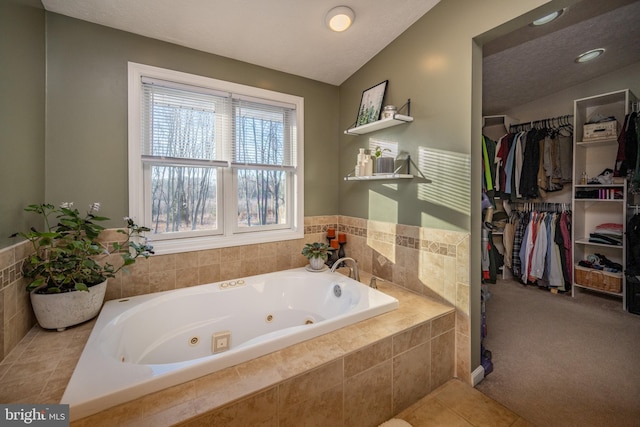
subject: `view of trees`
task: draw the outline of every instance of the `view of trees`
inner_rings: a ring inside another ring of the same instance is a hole
[[[277,224],[281,223],[280,212],[284,206],[286,193],[285,186],[286,172],[280,170],[250,169],[238,169],[238,225],[248,227],[259,225]],[[282,120],[271,120],[251,114],[237,114],[237,139],[235,149],[235,162],[240,163],[249,163],[267,165],[283,165],[283,125]]]
[[[181,166],[181,159],[216,160],[216,135],[221,133],[216,128],[216,113],[213,105],[208,108],[196,108],[179,103],[172,103],[163,98],[163,102],[153,102],[151,110],[151,156],[176,158],[175,165],[156,164],[151,167],[151,186],[152,230],[156,233],[161,233],[194,230],[214,230],[218,228],[220,202],[218,198],[218,171],[217,167],[191,166],[187,161]],[[232,153],[234,162],[243,166],[233,169],[237,175],[237,219],[239,228],[284,223],[285,215],[287,171],[273,169],[263,165],[283,165],[284,143],[283,114],[267,111],[236,107]]]

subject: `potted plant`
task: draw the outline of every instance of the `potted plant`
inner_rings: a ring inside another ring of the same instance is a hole
[[[395,159],[392,157],[383,157],[384,152],[391,152],[391,150],[387,148],[382,149],[380,146],[377,146],[374,152],[374,156],[376,160],[376,173],[381,174],[386,174],[394,172],[395,163]]]
[[[303,249],[302,253],[309,261],[312,270],[321,270],[324,268],[324,264],[327,260],[330,253],[334,249],[324,243],[315,242],[313,243],[307,243]]]
[[[100,203],[93,203],[85,216],[81,215],[78,210],[73,208],[71,203],[64,203],[59,207],[49,204],[37,204],[26,206],[25,211],[40,215],[44,221],[44,231],[39,231],[33,228],[26,232],[14,233],[12,237],[21,236],[30,241],[34,252],[26,258],[22,270],[23,276],[29,280],[26,289],[30,294],[32,305],[38,322],[43,328],[63,330],[67,327],[84,322],[96,316],[102,306],[106,289],[107,279],[114,277],[123,268],[133,264],[140,255],[146,258],[153,253],[152,247],[144,240],[139,240],[149,229],[138,225],[130,218],[125,218],[127,228],[116,230],[123,235],[123,241],[112,243],[109,247],[98,240],[99,235],[105,228],[97,223],[110,219],[95,215],[100,207]],[[118,266],[111,264],[114,262],[112,255],[120,255]]]

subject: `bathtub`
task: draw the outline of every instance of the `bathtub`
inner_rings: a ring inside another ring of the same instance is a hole
[[[100,313],[60,403],[70,404],[71,419],[78,419],[156,391],[235,365],[374,316],[396,309],[399,303],[396,299],[338,273],[308,271],[304,268],[295,269],[106,302]]]

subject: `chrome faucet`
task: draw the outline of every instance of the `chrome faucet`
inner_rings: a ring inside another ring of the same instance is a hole
[[[384,280],[375,276],[371,276],[370,282],[369,286],[374,289],[378,289],[377,282],[377,280],[379,280],[383,281]]]
[[[349,277],[352,277],[354,280],[359,281],[359,273],[357,263],[353,258],[348,257],[345,257],[338,259],[332,266],[330,271],[333,272],[342,265],[344,261],[351,261],[352,265],[352,267],[350,267],[350,272]]]

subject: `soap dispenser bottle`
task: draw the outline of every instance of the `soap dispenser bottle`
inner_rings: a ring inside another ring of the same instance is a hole
[[[366,154],[364,153],[365,149],[364,148],[360,148],[359,150],[359,154],[357,156],[357,161],[355,169],[355,176],[366,176],[366,164],[365,166],[366,158]]]

